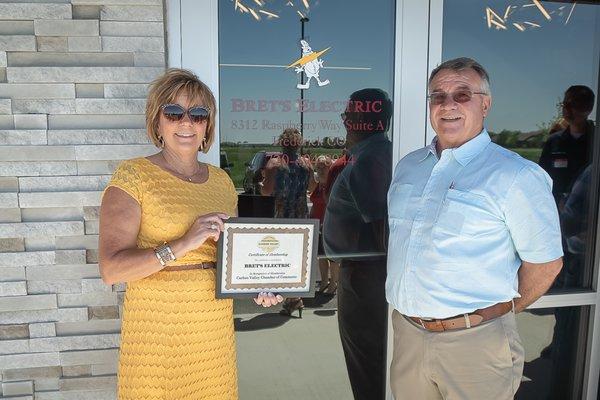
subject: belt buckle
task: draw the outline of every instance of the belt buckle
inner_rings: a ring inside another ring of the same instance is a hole
[[[419,321],[424,330],[429,330],[429,329],[425,327],[424,322],[430,322],[435,320],[432,318],[423,318],[419,317]]]
[[[470,329],[471,327],[471,323],[470,318],[471,314],[467,313],[464,313],[463,315],[465,322],[466,329]]]

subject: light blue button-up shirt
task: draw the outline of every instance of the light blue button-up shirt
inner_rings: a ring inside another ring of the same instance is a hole
[[[438,160],[434,142],[429,146],[408,154],[396,166],[388,195],[389,226],[388,271],[386,290],[388,302],[402,314],[426,318],[445,318],[469,312],[518,297],[518,270],[522,262],[543,263],[558,259],[563,255],[558,214],[551,190],[552,182],[548,174],[536,164],[491,142],[488,132],[484,129],[478,136],[457,148],[444,150]]]

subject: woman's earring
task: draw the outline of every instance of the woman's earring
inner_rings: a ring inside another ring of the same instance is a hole
[[[158,136],[158,140],[161,148],[165,147],[164,146],[164,140],[162,136]]]
[[[203,151],[206,145],[206,138],[204,138],[203,137],[202,142],[199,148],[199,151]]]

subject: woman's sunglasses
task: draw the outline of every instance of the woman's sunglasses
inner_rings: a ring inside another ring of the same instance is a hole
[[[177,104],[166,104],[161,107],[164,116],[170,121],[176,122],[177,121],[181,121],[186,114],[187,114],[192,123],[201,123],[207,120],[209,116],[209,109],[205,107],[197,106],[192,107],[186,110],[181,106]]]

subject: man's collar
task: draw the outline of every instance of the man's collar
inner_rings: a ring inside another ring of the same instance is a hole
[[[485,127],[479,134],[467,142],[457,148],[449,149],[452,153],[454,157],[461,165],[465,166],[483,150],[491,141],[490,137]],[[437,140],[437,135],[428,147],[425,156],[420,161],[425,160],[429,155],[433,155],[437,157],[437,152],[436,148]]]
[[[485,128],[478,135],[470,140],[459,147],[452,150],[452,152],[455,158],[461,165],[465,166],[474,158],[483,151],[483,150],[491,141],[490,137],[488,133]]]
[[[426,147],[427,151],[424,156],[418,161],[420,162],[424,161],[428,156],[432,155],[436,157],[437,159],[437,152],[436,148],[437,140],[437,136],[435,136],[430,144]]]

